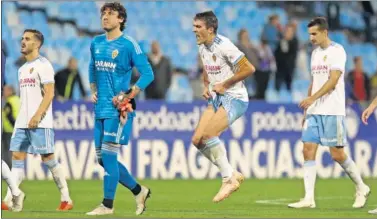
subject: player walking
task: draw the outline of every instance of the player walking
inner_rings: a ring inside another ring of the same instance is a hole
[[[345,124],[345,87],[344,76],[346,60],[346,53],[344,49],[341,45],[331,41],[328,36],[328,24],[325,18],[319,17],[312,20],[308,25],[308,29],[311,41],[317,48],[312,52],[311,65],[312,82],[308,91],[308,97],[300,103],[300,107],[305,110],[302,138],[304,145],[303,153],[304,157],[304,175],[305,197],[296,203],[287,205],[292,208],[316,208],[314,195],[316,176],[316,166],[315,159],[318,145],[329,146],[331,155],[334,160],[339,163],[344,170],[356,185],[356,198],[353,207],[360,208],[364,206],[371,189],[364,183],[358,170],[353,160],[345,154],[344,149],[347,143]]]
[[[19,69],[18,74],[20,90],[20,99],[21,103],[20,112],[17,117],[13,134],[11,140],[10,150],[12,151],[12,169],[11,173],[15,179],[18,187],[24,178],[24,172],[25,160],[27,153],[34,154],[40,154],[43,162],[51,172],[54,180],[61,193],[61,203],[57,210],[71,210],[73,207],[63,169],[54,156],[54,137],[52,107],[52,102],[54,95],[54,71],[50,62],[38,53],[44,41],[44,37],[40,31],[31,29],[26,29],[21,40],[21,52],[24,56],[27,62]],[[21,211],[23,207],[24,193],[21,193],[12,203],[12,198],[11,189],[8,188],[8,191],[4,201],[6,205],[15,211]]]

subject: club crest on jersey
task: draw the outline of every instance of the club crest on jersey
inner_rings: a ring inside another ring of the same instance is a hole
[[[114,59],[118,56],[119,52],[116,48],[114,51],[113,49],[112,55],[112,59]]]
[[[327,57],[327,56],[326,54],[323,58],[323,61],[326,61]]]
[[[32,67],[29,72],[31,75],[33,73],[34,69],[33,67]]]
[[[215,54],[213,54],[212,59],[213,57],[213,61],[215,61],[215,63],[217,58]]]

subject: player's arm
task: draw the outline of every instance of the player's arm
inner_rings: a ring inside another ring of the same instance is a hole
[[[244,56],[235,64],[234,68],[236,69],[236,73],[230,78],[224,82],[224,87],[228,89],[229,88],[235,84],[246,79],[248,77],[252,75],[255,71],[255,67],[249,62],[245,56]]]
[[[315,93],[312,96],[313,99],[316,100],[333,90],[334,90],[341,75],[342,75],[342,71],[338,70],[331,70],[330,73],[330,77],[326,83]]]
[[[54,93],[55,87],[53,82],[49,83],[47,83],[43,85],[43,87],[44,95],[41,103],[35,115],[39,115],[42,119],[44,117],[46,112],[50,105],[54,97]]]
[[[31,119],[28,125],[29,128],[37,128],[39,123],[43,119],[45,115],[47,110],[50,106],[54,97],[55,90],[54,81],[54,72],[53,68],[50,63],[45,63],[44,68],[39,74],[40,79],[42,84],[43,84],[43,98],[36,112],[32,118]]]
[[[226,89],[228,89],[238,82],[242,81],[251,75],[255,72],[255,67],[248,61],[243,52],[240,51],[233,43],[229,42],[222,42],[224,43],[221,47],[221,52],[223,57],[230,63],[231,63],[234,70],[234,72],[233,76],[225,81],[220,85],[215,85],[213,90],[217,93],[222,94],[224,94]]]
[[[342,49],[343,50],[338,49],[338,51],[334,52],[330,58],[330,75],[328,81],[315,93],[310,96],[300,103],[300,107],[306,109],[317,100],[323,96],[333,91],[335,88],[337,84],[339,79],[343,73],[345,69],[346,58],[346,54],[344,50]]]
[[[129,47],[128,52],[129,50],[129,56],[131,60],[131,66],[136,67],[140,75],[139,79],[136,82],[129,92],[128,97],[130,99],[134,98],[137,95],[149,85],[154,79],[154,74],[151,66],[148,60],[146,55],[143,53],[140,47],[136,42],[132,42],[130,41]]]
[[[97,89],[95,75],[95,65],[93,49],[94,51],[93,41],[91,44],[90,51],[91,57],[89,65],[89,77],[90,87],[92,98],[92,102],[97,102]]]
[[[209,90],[209,85],[210,83],[208,77],[208,73],[203,69],[202,77],[204,88],[202,96],[206,99],[208,100],[210,97],[211,96]]]

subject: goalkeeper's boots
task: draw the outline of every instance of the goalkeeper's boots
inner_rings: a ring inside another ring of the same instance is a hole
[[[85,214],[91,216],[105,215],[109,215],[114,213],[114,208],[108,208],[106,207],[102,204],[100,205],[92,211]]]
[[[141,215],[146,209],[146,202],[149,197],[150,199],[151,191],[150,189],[143,186],[141,186],[141,190],[139,194],[135,196],[136,206],[136,215]]]

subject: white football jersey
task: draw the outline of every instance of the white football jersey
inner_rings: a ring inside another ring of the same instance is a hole
[[[19,114],[15,124],[15,128],[27,128],[30,121],[38,109],[42,101],[44,93],[43,85],[49,83],[54,83],[54,72],[53,68],[51,64],[45,57],[39,56],[38,58],[32,61],[26,63],[19,68],[18,74],[20,90],[20,98],[21,104]],[[42,119],[37,128],[53,128],[52,103],[47,110],[45,115]]]
[[[345,84],[344,77],[345,73],[346,57],[346,53],[342,45],[334,42],[331,42],[330,46],[324,49],[319,47],[313,50],[311,60],[311,73],[313,82],[311,94],[312,95],[318,91],[329,79],[331,70],[338,70],[342,72],[342,73],[334,89],[320,98],[315,101],[308,109],[306,114],[329,115],[341,115],[345,116]]]
[[[244,58],[244,53],[239,50],[229,39],[221,35],[217,35],[214,40],[213,44],[208,47],[203,44],[199,46],[199,53],[203,63],[203,66],[208,75],[209,83],[210,83],[209,88],[211,94],[214,98],[217,94],[212,91],[212,87],[216,84],[221,83],[232,77],[236,72],[234,67],[243,56]],[[243,101],[248,101],[248,93],[243,81],[241,81],[226,90],[226,94]]]

